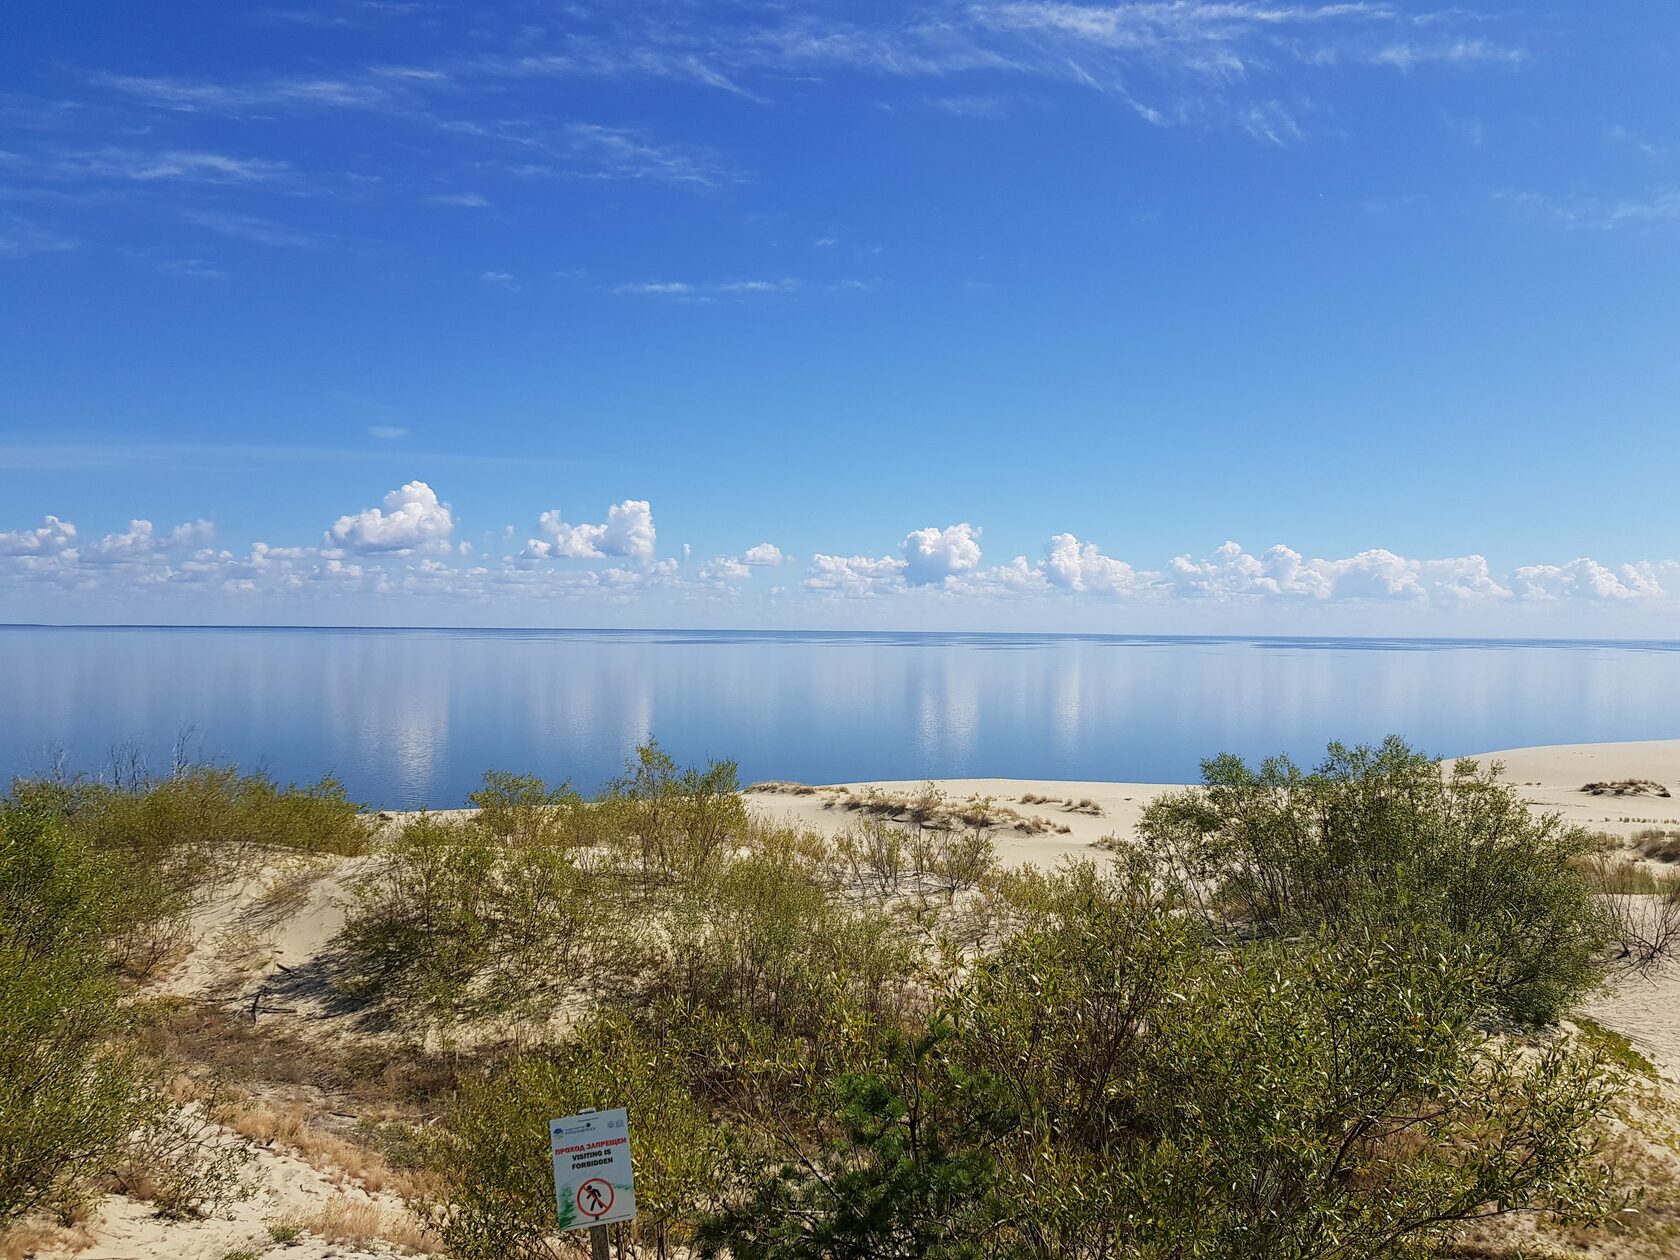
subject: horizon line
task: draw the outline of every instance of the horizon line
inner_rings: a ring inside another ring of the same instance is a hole
[[[783,628],[652,626],[640,627],[345,624],[82,622],[0,622],[0,631],[32,630],[221,631],[469,632],[575,634],[583,633],[634,635],[667,634],[789,636],[906,637],[959,636],[979,638],[1121,639],[1155,641],[1287,642],[1292,643],[1330,642],[1478,644],[1680,646],[1680,638],[1546,637],[1498,636],[1359,635],[1234,633],[1152,633],[1109,631]]]

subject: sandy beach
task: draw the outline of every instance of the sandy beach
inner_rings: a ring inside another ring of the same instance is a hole
[[[995,835],[1000,855],[1006,863],[1053,863],[1064,856],[1083,852],[1106,837],[1128,838],[1150,799],[1184,784],[997,778],[948,778],[925,780],[885,780],[817,785],[810,795],[753,792],[749,799],[762,814],[830,832],[856,821],[859,811],[845,807],[874,793],[893,798],[915,798],[930,787],[954,805],[977,799],[1050,823],[1051,830],[1029,836],[1002,826]],[[1680,826],[1680,739],[1635,742],[1544,746],[1464,754],[1481,764],[1501,763],[1507,781],[1517,786],[1538,811],[1559,813],[1570,823],[1625,836],[1645,827]],[[1591,793],[1582,789],[1594,784],[1646,783],[1669,793],[1665,796],[1649,787],[1635,794]],[[1082,811],[1071,807],[1081,801],[1093,802],[1100,812]]]

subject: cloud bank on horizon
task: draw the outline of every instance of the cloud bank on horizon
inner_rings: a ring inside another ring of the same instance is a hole
[[[1497,574],[1480,554],[1419,560],[1377,547],[1341,558],[1308,557],[1281,543],[1254,555],[1232,540],[1203,558],[1177,554],[1153,569],[1109,553],[1068,531],[1050,537],[1038,555],[986,566],[979,527],[967,522],[911,529],[896,546],[869,555],[811,554],[801,563],[770,540],[701,561],[689,550],[660,557],[652,504],[642,499],[608,505],[601,523],[567,524],[558,508],[541,511],[535,536],[518,547],[516,526],[487,531],[487,548],[457,537],[457,514],[428,483],[416,479],[388,492],[379,505],[341,515],[314,542],[280,545],[258,542],[242,553],[216,546],[216,526],[204,518],[165,529],[138,518],[123,532],[85,539],[72,521],[49,515],[39,525],[0,532],[0,594],[12,602],[33,591],[108,598],[137,596],[164,621],[180,610],[217,607],[236,621],[252,609],[303,608],[330,620],[350,596],[371,596],[391,609],[420,608],[431,616],[476,608],[616,609],[634,619],[638,598],[655,592],[708,603],[735,601],[754,584],[764,599],[807,610],[854,601],[873,602],[887,626],[906,600],[933,599],[946,608],[1072,600],[1106,607],[1265,603],[1427,606],[1450,612],[1476,606],[1580,602],[1680,610],[1680,560],[1607,565],[1589,558],[1525,565]],[[188,593],[211,601],[186,603]]]
[[[25,6],[0,54],[0,620],[537,621],[1078,629],[1137,623],[1174,631],[1338,628],[1671,635],[1680,596],[1668,450],[1680,425],[1680,120],[1672,106],[1680,7],[1654,0],[1550,11],[1438,0],[849,0],[838,4],[373,0],[180,1],[162,6]]]

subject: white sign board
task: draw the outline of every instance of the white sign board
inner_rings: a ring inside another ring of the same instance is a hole
[[[585,1113],[549,1122],[560,1229],[567,1230],[634,1220],[636,1215],[626,1109],[622,1108]]]

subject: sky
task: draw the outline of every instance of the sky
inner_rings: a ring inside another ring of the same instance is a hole
[[[1675,446],[1680,425],[1680,15],[1673,3],[1065,3],[1037,0],[910,3],[174,0],[168,5],[26,0],[8,10],[0,76],[0,622],[775,627],[1145,632],[1673,637],[1680,605]]]

